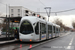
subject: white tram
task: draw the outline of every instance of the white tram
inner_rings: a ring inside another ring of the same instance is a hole
[[[22,18],[20,22],[19,35],[20,41],[25,41],[32,42],[36,42],[48,39],[53,38],[59,36],[59,32],[60,26],[52,23],[50,22],[48,22],[44,20],[37,17],[31,16],[27,16],[26,18],[26,16]]]

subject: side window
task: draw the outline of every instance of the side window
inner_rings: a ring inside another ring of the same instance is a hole
[[[58,34],[59,32],[59,28],[57,28]]]
[[[52,26],[50,25],[48,25],[48,33],[51,34],[52,32]]]
[[[13,12],[13,9],[11,9],[11,12]]]
[[[40,23],[40,31],[42,34],[46,34],[46,24],[42,23]]]
[[[18,9],[18,12],[20,12],[20,9]]]
[[[36,25],[35,29],[35,33],[38,34],[39,34],[39,21]]]
[[[58,33],[58,28],[56,28],[56,33]]]
[[[55,26],[53,26],[53,31],[55,34]]]

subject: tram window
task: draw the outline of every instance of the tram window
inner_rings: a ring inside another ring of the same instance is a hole
[[[35,28],[35,33],[38,34],[39,34],[39,22],[38,22]]]
[[[56,33],[58,33],[58,28],[56,28]]]
[[[40,31],[42,34],[46,34],[46,24],[40,23]]]
[[[33,33],[33,28],[30,22],[26,20],[24,21],[23,21],[20,27],[20,33],[24,34],[28,34]]]
[[[55,34],[55,26],[53,26],[53,30]]]
[[[50,25],[48,25],[48,33],[52,33],[52,26]]]

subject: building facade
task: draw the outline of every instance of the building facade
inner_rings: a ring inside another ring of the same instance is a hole
[[[30,16],[34,16],[44,19],[46,18],[42,16],[38,14],[37,14],[34,12],[28,9],[21,6],[10,6],[9,11],[10,9],[9,14],[10,12],[10,17],[19,17]]]

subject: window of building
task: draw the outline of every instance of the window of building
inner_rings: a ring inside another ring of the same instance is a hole
[[[11,12],[13,12],[13,9],[11,9]]]
[[[13,17],[13,14],[11,14],[11,17]]]
[[[17,15],[20,16],[20,14]]]
[[[18,9],[18,12],[20,12],[20,9]]]

